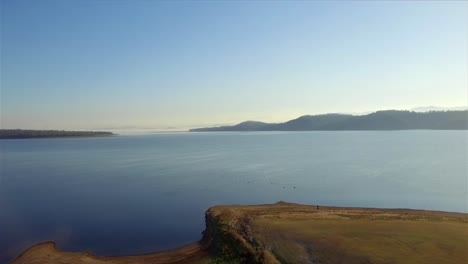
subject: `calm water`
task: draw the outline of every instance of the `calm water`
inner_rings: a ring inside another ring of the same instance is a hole
[[[90,250],[99,254],[113,255],[148,252],[179,246],[198,240],[204,227],[204,210],[215,204],[243,204],[272,203],[282,200],[301,203],[348,206],[417,208],[467,212],[468,164],[466,131],[380,131],[376,132],[345,132],[187,133],[99,138],[0,140],[0,173],[0,262],[5,262],[29,246],[40,241],[55,240],[63,250]]]

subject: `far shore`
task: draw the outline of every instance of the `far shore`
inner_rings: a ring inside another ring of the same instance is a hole
[[[65,138],[74,137],[102,137],[117,136],[114,133],[105,131],[76,131],[54,130],[36,130],[14,129],[0,129],[0,139],[17,139],[40,138],[52,138],[61,137],[59,138],[67,137]]]

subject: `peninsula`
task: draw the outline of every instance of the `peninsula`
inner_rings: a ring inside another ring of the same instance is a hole
[[[235,125],[191,129],[190,132],[229,131],[333,131],[356,130],[412,130],[416,129],[437,130],[468,130],[468,110],[460,111],[438,111],[422,112],[406,111],[388,110],[386,111],[379,111],[365,115],[332,114],[314,115],[305,115],[295,119],[282,123],[269,123],[254,121],[248,121]]]
[[[36,138],[40,138],[63,137],[99,137],[114,136],[115,134],[111,132],[95,131],[75,131],[53,130],[34,130],[12,129],[0,129],[0,139],[13,139]]]
[[[285,263],[329,263],[333,264],[344,263],[352,264],[365,263],[384,264],[388,263],[435,264],[463,263],[467,260],[468,230],[468,214],[432,211],[400,209],[351,208],[296,204],[279,202],[275,204],[246,206],[242,205],[216,206],[206,210],[206,228],[200,242],[175,250],[159,253],[130,256],[106,257],[95,256],[91,253],[67,252],[58,250],[53,242],[38,244],[28,249],[15,259],[12,264],[66,263],[71,264],[117,264],[132,263],[136,264],[181,263],[207,264],[260,263],[272,264]]]

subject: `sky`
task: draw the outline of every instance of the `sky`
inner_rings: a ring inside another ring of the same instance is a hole
[[[59,129],[175,129],[235,123],[247,120],[281,122],[306,114],[337,113],[358,113],[387,109],[407,109],[430,105],[451,107],[468,105],[468,2],[460,1],[175,1],[93,0],[41,1],[1,0],[0,106],[1,128]]]

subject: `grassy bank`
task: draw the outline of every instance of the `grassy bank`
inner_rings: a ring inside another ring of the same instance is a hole
[[[81,264],[96,263],[189,263],[202,264],[225,263],[351,263],[366,263],[385,264],[398,263],[419,264],[464,263],[468,257],[468,214],[414,210],[324,207],[310,206],[286,203],[278,203],[271,205],[243,206],[217,206],[209,209],[206,213],[206,229],[202,240],[198,243],[176,250],[146,255],[114,257],[100,257],[87,253],[74,253],[58,251],[51,243],[41,244],[27,250],[13,262],[14,264],[35,263],[60,263]]]

